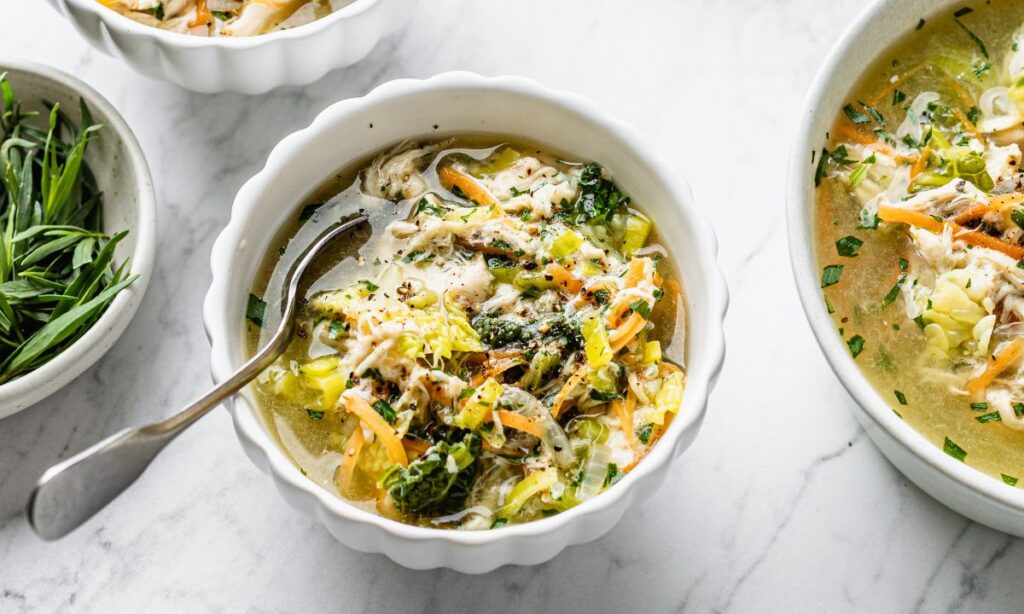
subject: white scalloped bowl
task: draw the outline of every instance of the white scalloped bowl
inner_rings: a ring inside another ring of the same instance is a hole
[[[21,377],[0,385],[0,418],[13,414],[43,399],[69,383],[101,358],[113,345],[131,321],[144,295],[154,263],[156,215],[155,193],[146,160],[130,128],[112,105],[90,87],[64,72],[32,62],[0,60],[0,74],[7,72],[16,97],[22,101],[26,110],[43,111],[41,101],[56,102],[76,122],[80,121],[79,100],[84,100],[95,122],[105,124],[97,139],[88,146],[86,158],[104,195],[103,207],[104,231],[110,234],[126,229],[130,232],[115,250],[115,263],[130,259],[131,272],[141,277],[118,295],[103,314],[84,335],[64,351],[35,370]]]
[[[875,444],[894,465],[928,494],[954,510],[982,524],[1024,537],[1024,490],[1011,487],[949,456],[893,413],[889,403],[880,397],[855,364],[844,341],[837,334],[821,296],[820,271],[814,251],[814,166],[811,162],[811,152],[821,150],[826,141],[825,135],[861,76],[876,59],[915,27],[922,18],[929,19],[963,5],[963,0],[882,0],[870,8],[853,24],[827,58],[808,94],[790,163],[788,185],[788,225],[791,261],[802,305],[817,340],[833,370],[856,403],[850,406],[855,416]]]
[[[593,104],[577,96],[549,90],[532,81],[515,77],[487,78],[467,73],[446,73],[424,81],[399,79],[381,86],[361,98],[338,102],[321,113],[309,127],[285,138],[272,151],[264,169],[242,187],[233,205],[231,221],[214,244],[211,260],[213,279],[204,307],[204,318],[212,346],[211,360],[214,379],[223,382],[244,360],[244,309],[258,265],[280,227],[294,216],[301,199],[326,178],[355,161],[402,140],[462,133],[488,133],[518,136],[587,159],[600,160],[620,184],[651,215],[679,267],[684,282],[689,319],[688,382],[681,410],[660,442],[632,472],[605,493],[569,511],[537,521],[490,531],[452,531],[411,526],[359,509],[304,477],[269,434],[249,392],[235,396],[231,408],[237,433],[250,458],[271,475],[288,503],[320,520],[337,539],[357,550],[384,554],[400,564],[417,569],[448,567],[465,573],[482,573],[506,564],[536,564],[552,558],[566,546],[595,539],[609,530],[631,504],[646,500],[665,479],[670,461],[681,454],[695,439],[704,416],[708,393],[721,367],[724,354],[723,323],[728,294],[716,262],[716,240],[710,226],[698,215],[688,186],[673,169],[654,156],[635,130],[602,115]]]
[[[382,38],[401,29],[412,15],[411,3],[406,0],[358,0],[323,18],[296,28],[249,37],[200,37],[162,30],[136,22],[93,0],[49,0],[50,4],[73,24],[91,45],[105,53],[123,61],[136,71],[150,77],[171,81],[194,91],[205,93],[229,91],[257,95],[283,85],[304,85],[320,79],[329,71],[354,64],[364,58]]]

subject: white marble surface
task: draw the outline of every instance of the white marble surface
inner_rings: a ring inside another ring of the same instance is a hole
[[[784,168],[800,100],[824,53],[864,4],[863,0],[464,1],[421,1],[409,31],[379,47],[362,65],[330,75],[315,85],[252,98],[235,95],[202,96],[143,78],[92,50],[40,0],[0,1],[0,57],[20,56],[56,65],[91,83],[120,109],[137,133],[156,177],[160,228],[157,268],[141,310],[123,338],[96,367],[47,401],[0,423],[0,612],[183,612],[438,611],[835,612],[1020,612],[1022,542],[977,525],[935,503],[895,471],[871,445],[846,409],[850,402],[824,362],[800,311],[788,266],[783,215]],[[608,111],[634,124],[687,175],[721,238],[721,261],[732,289],[727,362],[700,439],[674,467],[668,485],[602,540],[566,551],[549,564],[532,568],[504,568],[484,577],[404,570],[382,557],[359,554],[339,545],[318,525],[292,511],[243,455],[225,412],[217,411],[168,448],[127,495],[60,543],[43,543],[31,533],[21,512],[31,484],[46,466],[125,426],[155,419],[191,399],[210,382],[199,307],[209,279],[208,252],[238,186],[261,166],[271,146],[335,100],[364,93],[380,82],[398,77],[424,77],[453,68],[492,74],[518,73],[590,96]]]

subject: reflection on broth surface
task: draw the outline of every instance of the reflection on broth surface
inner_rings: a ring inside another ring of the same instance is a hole
[[[896,413],[947,453],[1014,486],[1024,470],[1024,374],[1020,370],[1024,346],[1024,178],[1019,171],[1024,130],[1024,4],[995,0],[927,21],[870,69],[850,94],[831,131],[827,149],[815,153],[818,170],[817,250],[825,300],[837,327],[863,372]]]
[[[371,510],[405,522],[443,528],[484,529],[525,522],[558,513],[599,494],[622,478],[655,444],[679,409],[684,389],[685,319],[681,284],[639,203],[631,203],[596,163],[573,163],[530,144],[478,137],[405,144],[344,170],[313,193],[299,216],[267,253],[247,310],[250,352],[274,326],[283,279],[297,255],[331,224],[361,211],[371,220],[310,271],[297,334],[286,354],[257,380],[256,391],[268,424],[302,471],[321,486]]]

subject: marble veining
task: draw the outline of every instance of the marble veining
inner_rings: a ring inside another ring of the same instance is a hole
[[[823,360],[800,310],[788,265],[783,214],[784,170],[803,94],[828,47],[864,6],[863,0],[667,0],[640,2],[586,0],[494,2],[435,0],[409,4],[416,13],[408,30],[380,45],[364,62],[306,87],[279,90],[260,97],[198,95],[136,75],[118,62],[93,51],[44,2],[0,4],[0,56],[34,59],[75,73],[113,101],[136,132],[155,175],[159,204],[158,263],[138,317],[109,354],[73,384],[31,409],[0,422],[0,612],[302,612],[335,610],[369,612],[513,611],[648,612],[1016,612],[1023,608],[1019,574],[1024,558],[1021,541],[975,524],[934,502],[895,471],[874,448],[846,409],[851,402]],[[211,381],[199,308],[208,283],[208,252],[240,185],[261,167],[271,147],[333,101],[361,94],[389,78],[428,76],[455,68],[491,75],[515,73],[591,97],[609,112],[635,125],[689,180],[721,239],[721,261],[732,289],[727,362],[698,442],[672,469],[666,485],[600,541],[570,549],[544,566],[502,569],[482,577],[404,570],[381,556],[363,555],[337,544],[318,524],[290,510],[237,445],[227,412],[217,411],[171,445],[127,495],[60,543],[43,543],[32,535],[21,513],[28,491],[44,468],[118,429],[164,415],[195,397]]]

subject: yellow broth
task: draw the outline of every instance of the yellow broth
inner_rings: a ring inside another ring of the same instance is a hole
[[[906,313],[902,293],[889,305],[882,304],[901,276],[900,259],[913,261],[915,251],[903,229],[880,226],[877,230],[860,229],[862,205],[839,179],[824,177],[817,192],[816,251],[821,271],[828,265],[843,265],[840,282],[822,289],[838,332],[849,345],[859,335],[865,342],[856,362],[869,382],[898,415],[940,449],[952,442],[967,452],[963,460],[971,466],[1011,484],[1024,475],[1024,432],[1010,430],[996,422],[980,423],[977,419],[984,411],[972,410],[970,398],[950,393],[948,382],[935,376],[936,370],[956,371],[926,357],[926,341],[921,329]],[[851,103],[866,102],[882,114],[890,131],[903,120],[903,109],[919,92],[936,91],[947,101],[957,101],[969,111],[963,92],[976,95],[980,82],[990,86],[990,75],[1001,67],[1013,31],[1024,22],[1024,4],[1005,0],[994,0],[988,4],[974,3],[975,11],[956,17],[951,13],[929,20],[880,57],[845,99]],[[973,70],[983,72],[980,79],[962,72],[953,80],[940,67],[952,57],[971,57]],[[838,114],[827,150],[834,151],[843,141],[843,126],[850,123],[845,111]],[[836,242],[853,235],[864,242],[854,257],[839,255]],[[982,41],[991,58],[984,60],[979,47],[960,24],[964,25]],[[865,114],[864,107],[854,104],[857,111]]]

